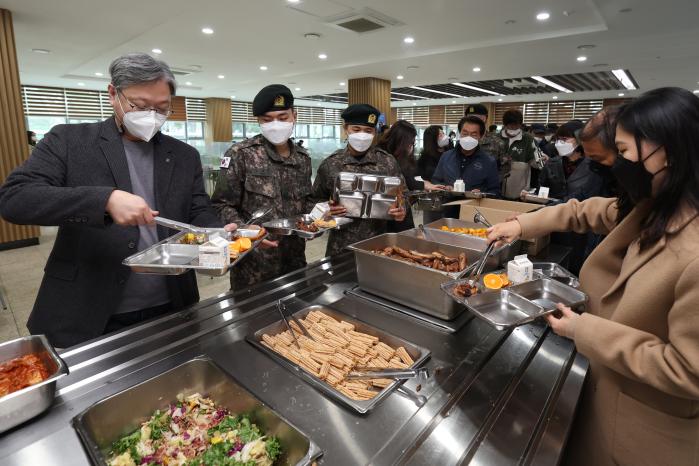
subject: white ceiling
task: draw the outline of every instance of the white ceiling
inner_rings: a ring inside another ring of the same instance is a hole
[[[353,78],[371,76],[392,80],[392,87],[446,83],[451,78],[466,81],[562,74],[617,68],[629,69],[643,91],[666,84],[699,90],[699,26],[699,1],[695,0],[385,0],[303,0],[293,5],[285,0],[0,0],[0,6],[13,12],[21,81],[25,84],[74,87],[82,81],[87,89],[105,89],[109,79],[95,77],[94,72],[106,73],[111,60],[122,53],[162,48],[161,58],[175,68],[202,67],[188,76],[179,78],[179,94],[194,97],[235,97],[239,100],[251,100],[263,85],[279,82],[301,89],[296,96],[337,93],[345,90],[338,83]],[[368,7],[400,23],[375,32],[358,34],[340,29],[328,22],[328,18]],[[420,104],[497,100],[493,98],[420,100]],[[616,92],[568,94],[563,98],[616,97]],[[539,22],[534,16],[544,10],[551,14],[549,21]],[[309,31],[322,34],[318,41],[303,38]],[[584,44],[597,45],[594,49],[582,51],[576,48]],[[50,49],[50,55],[32,52],[33,48]],[[202,27],[214,28],[214,35],[203,35]],[[416,39],[410,46],[402,41],[406,35]],[[587,62],[576,62],[577,55],[587,55]],[[328,60],[318,60],[318,53],[327,53]],[[483,70],[477,74],[471,71],[476,65]],[[413,105],[402,101],[395,106]],[[270,68],[261,72],[261,64]]]

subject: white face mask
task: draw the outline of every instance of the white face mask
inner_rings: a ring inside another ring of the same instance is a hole
[[[161,128],[167,120],[167,116],[159,114],[154,110],[141,110],[128,112],[124,112],[123,106],[118,95],[116,96],[123,113],[122,120],[122,125],[129,134],[148,143],[152,138]]]
[[[351,147],[356,151],[362,153],[366,151],[370,148],[374,138],[373,134],[362,132],[355,133],[348,134],[348,141]]]
[[[513,130],[508,130],[510,129],[506,130],[506,134],[511,138],[513,138],[518,137],[521,133],[521,129]]]
[[[260,125],[262,135],[271,143],[275,145],[280,145],[288,141],[293,132],[294,126],[294,122],[286,122],[274,120]]]
[[[477,147],[479,143],[478,140],[470,136],[466,136],[459,139],[460,146],[465,150],[468,151],[472,150],[476,147]]]
[[[447,136],[443,134],[438,138],[438,146],[441,147],[445,147],[449,144],[450,140],[451,139]]]
[[[555,148],[560,156],[565,157],[570,156],[574,152],[578,145],[569,142],[563,141],[557,141],[555,144]]]
[[[549,142],[550,142],[553,136],[554,135],[546,135],[545,138],[546,141]]]

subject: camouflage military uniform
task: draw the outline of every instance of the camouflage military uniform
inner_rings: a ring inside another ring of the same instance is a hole
[[[350,154],[348,146],[335,152],[326,158],[319,167],[313,187],[315,199],[319,202],[327,201],[332,199],[335,180],[339,172],[350,172],[402,177],[401,171],[397,161],[392,155],[376,147],[371,147],[362,157],[356,157]],[[335,255],[341,252],[348,245],[387,232],[387,221],[375,219],[355,219],[352,224],[341,230],[334,230],[330,232],[326,252],[327,256]]]
[[[272,208],[271,213],[264,219],[285,218],[307,213],[314,207],[311,197],[311,161],[306,149],[290,143],[291,153],[287,158],[281,157],[263,136],[259,135],[233,145],[224,156],[229,157],[228,168],[222,166],[216,189],[212,197],[212,203],[225,223],[235,222],[240,225],[244,224],[256,210]],[[262,281],[271,279],[305,266],[305,240],[295,236],[276,237],[271,234],[267,239],[279,241],[279,248],[257,249],[252,252],[231,270],[231,285],[233,289],[242,289]]]
[[[509,172],[511,164],[511,159],[507,154],[507,141],[502,138],[497,132],[488,132],[480,141],[480,147],[496,160],[499,172],[500,179],[501,183],[504,175]]]

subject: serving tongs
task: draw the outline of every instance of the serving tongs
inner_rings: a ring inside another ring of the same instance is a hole
[[[473,219],[475,223],[478,223],[490,228],[493,226],[481,212],[476,208],[474,208],[476,212]]]
[[[299,344],[294,331],[291,326],[289,322],[289,318],[299,327],[304,335],[308,338],[314,341],[315,340],[302,323],[291,313],[288,317],[286,314],[286,307],[283,303],[282,300],[278,300],[277,305],[277,309],[285,323],[287,328],[291,334],[295,344],[299,350],[301,348]]]
[[[402,380],[416,378],[423,380],[429,378],[429,372],[427,368],[423,367],[415,369],[408,369],[394,368],[378,369],[374,367],[356,367],[345,377],[348,379],[360,380],[367,379],[389,379]]]
[[[189,232],[197,234],[206,234],[211,232],[213,230],[211,228],[207,228],[197,227],[193,225],[165,218],[164,217],[156,216],[154,219],[155,223],[162,226],[175,230]],[[225,231],[222,228],[221,231]]]

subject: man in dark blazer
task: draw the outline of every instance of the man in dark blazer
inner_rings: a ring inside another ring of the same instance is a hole
[[[174,233],[153,223],[156,215],[201,226],[222,226],[204,189],[200,156],[194,148],[158,131],[170,114],[170,103],[176,87],[174,76],[167,65],[145,54],[129,54],[116,59],[110,66],[111,82],[108,89],[115,116],[99,123],[64,125],[55,126],[38,144],[27,161],[11,173],[0,190],[0,216],[12,223],[59,226],[57,238],[47,263],[39,292],[27,325],[32,333],[44,333],[56,347],[67,347],[195,303],[199,298],[195,275],[191,272],[178,276],[159,276],[136,274],[122,264],[123,259]]]

